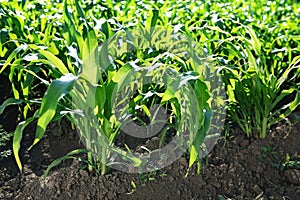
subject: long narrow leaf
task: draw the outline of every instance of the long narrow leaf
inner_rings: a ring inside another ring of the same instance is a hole
[[[19,152],[21,144],[22,137],[23,133],[23,131],[26,127],[27,126],[35,119],[36,119],[35,115],[34,117],[29,118],[26,120],[18,124],[16,129],[14,133],[13,140],[13,151],[15,159],[20,171],[22,171],[22,164],[19,156]]]
[[[50,170],[54,167],[58,165],[63,161],[67,159],[71,159],[75,158],[72,156],[83,153],[88,153],[88,150],[86,149],[77,149],[75,150],[74,150],[70,152],[66,155],[53,161],[47,168],[44,173],[43,178],[45,179],[47,176]]]
[[[12,105],[18,105],[22,103],[24,101],[20,99],[10,98],[6,100],[1,104],[3,105],[0,105],[0,115],[1,115],[7,106]]]
[[[53,65],[63,74],[65,74],[69,73],[68,69],[67,68],[62,61],[58,58],[52,53],[49,51],[44,50],[40,49],[39,52],[41,54]]]
[[[0,74],[3,72],[10,63],[17,55],[20,51],[24,50],[24,51],[26,50],[28,46],[26,45],[22,45],[20,46],[14,50],[6,60],[5,64],[4,65],[0,70]]]
[[[68,74],[64,76],[57,80],[54,80],[50,85],[43,98],[39,117],[37,126],[36,137],[33,144],[29,149],[31,149],[42,137],[43,136],[47,126],[53,118],[56,112],[56,108],[59,100],[69,93],[73,87],[77,77],[71,74]]]
[[[201,128],[196,135],[192,145],[191,144],[190,150],[189,167],[190,168],[197,159],[198,155],[200,151],[201,145],[203,142],[205,138],[210,127],[211,120],[212,116],[212,111],[207,111],[205,115],[205,118],[204,123]]]

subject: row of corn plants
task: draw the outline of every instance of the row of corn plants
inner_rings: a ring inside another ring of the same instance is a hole
[[[77,125],[87,149],[76,150],[68,154],[65,159],[82,152],[87,153],[88,169],[97,171],[103,175],[107,172],[109,164],[106,159],[112,151],[106,151],[120,133],[120,123],[116,116],[116,108],[110,103],[126,94],[115,95],[114,91],[123,91],[126,85],[131,85],[132,81],[131,77],[140,73],[137,66],[148,66],[158,61],[162,63],[161,74],[167,73],[169,68],[174,69],[177,79],[167,81],[164,87],[151,84],[142,87],[124,110],[140,120],[137,114],[140,111],[151,119],[150,107],[158,103],[168,111],[168,122],[165,130],[180,126],[177,122],[184,119],[180,102],[178,85],[184,85],[188,82],[194,89],[198,98],[198,107],[201,111],[196,125],[195,136],[188,141],[189,166],[202,159],[199,155],[204,139],[208,132],[212,111],[211,100],[212,96],[209,84],[199,69],[182,57],[170,56],[160,49],[146,49],[121,55],[112,61],[108,56],[105,42],[129,29],[137,28],[145,34],[145,38],[154,34],[153,29],[175,30],[193,39],[197,44],[202,46],[205,53],[218,68],[215,73],[219,74],[224,83],[227,97],[227,116],[230,122],[237,125],[250,137],[266,137],[272,125],[285,118],[298,107],[300,100],[300,38],[299,23],[300,3],[284,0],[254,2],[232,1],[161,1],[150,2],[146,1],[59,1],[50,0],[33,2],[27,1],[18,1],[0,2],[0,34],[0,74],[4,74],[10,80],[14,96],[4,101],[0,108],[0,115],[8,105],[18,105],[23,118],[13,134],[13,153],[18,166],[22,171],[22,163],[19,154],[23,131],[30,123],[37,122],[36,136],[30,149],[41,140],[49,123],[64,118]],[[135,167],[142,168],[144,164],[141,159],[128,153],[130,149],[126,148],[116,152]],[[99,129],[84,129],[91,123],[99,124]],[[88,113],[78,113],[74,106],[84,109]],[[89,92],[97,94],[95,98],[87,99]],[[87,117],[90,112],[96,116],[91,121]],[[57,165],[63,159],[57,159],[50,167]],[[111,64],[103,70],[103,63]],[[89,142],[98,139],[97,145]],[[94,156],[92,151],[101,156]],[[74,105],[75,98],[78,105]]]

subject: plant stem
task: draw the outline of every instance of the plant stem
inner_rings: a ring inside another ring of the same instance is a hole
[[[90,131],[91,131],[88,125],[89,124],[86,118],[84,118],[84,124],[86,136],[86,147],[89,151],[87,154],[88,158],[88,171],[91,172],[93,171],[92,162],[93,164],[93,159],[92,152],[90,152],[91,148],[92,150],[91,146],[91,142],[90,144],[91,138]]]
[[[262,126],[262,131],[260,136],[262,137],[260,138],[265,138],[266,137],[267,129],[268,128],[267,125],[267,121],[268,121],[266,117],[263,117]]]
[[[91,172],[93,171],[92,164],[91,164],[93,161],[92,153],[90,152],[88,152],[88,162],[89,160],[88,165],[88,171]]]
[[[101,175],[105,175],[106,169],[106,148],[104,147],[102,147],[102,151],[101,164]]]

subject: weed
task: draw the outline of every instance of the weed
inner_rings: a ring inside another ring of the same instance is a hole
[[[11,142],[13,135],[13,133],[8,133],[4,130],[2,126],[0,124],[0,149],[1,147],[0,156],[0,160],[1,160],[8,157],[12,155],[12,150],[6,146],[9,144],[7,143]]]

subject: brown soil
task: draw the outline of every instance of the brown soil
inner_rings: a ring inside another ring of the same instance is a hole
[[[27,148],[32,144],[34,138],[35,124],[30,125],[25,131],[20,153],[24,168],[23,173],[19,172],[12,156],[0,162],[0,199],[230,199],[290,199],[297,200],[300,196],[300,166],[283,166],[287,153],[293,159],[299,159],[300,151],[300,123],[291,124],[281,123],[273,127],[271,133],[264,139],[246,139],[238,129],[231,130],[229,137],[221,139],[207,158],[203,160],[200,176],[196,174],[197,166],[193,166],[186,178],[187,159],[182,157],[171,165],[159,171],[147,174],[130,174],[113,170],[108,174],[104,176],[89,173],[83,169],[84,164],[76,159],[67,161],[52,170],[44,182],[42,176],[44,171],[53,160],[62,156],[74,149],[84,147],[79,141],[78,135],[72,131],[67,123],[63,121],[60,128],[56,123],[52,123],[41,142],[28,152]],[[17,117],[15,107],[6,110],[4,115],[0,117],[0,122],[6,130],[13,130]],[[5,97],[0,99],[1,103]]]

